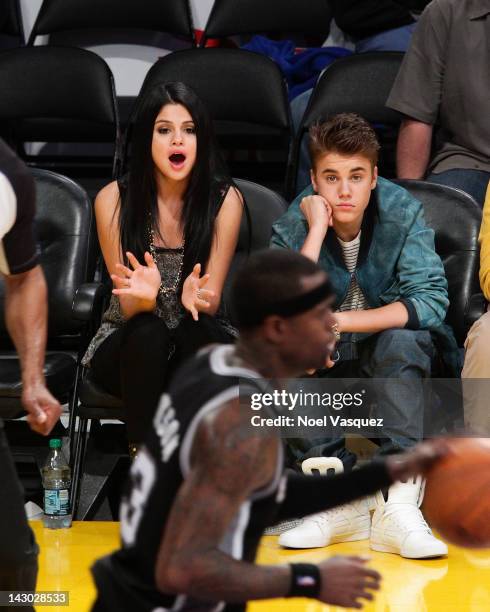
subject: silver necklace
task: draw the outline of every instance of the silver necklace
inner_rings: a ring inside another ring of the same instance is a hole
[[[171,286],[165,286],[163,282],[160,284],[159,293],[162,297],[168,297],[178,291],[182,275],[184,255],[185,241],[183,238],[181,246],[171,250],[181,251],[180,263],[177,275],[174,282]],[[155,244],[155,236],[153,228],[151,213],[149,213],[148,233],[149,247],[149,251],[156,265],[157,265],[157,254]]]

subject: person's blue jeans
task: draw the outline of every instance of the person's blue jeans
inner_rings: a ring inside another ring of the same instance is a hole
[[[421,379],[430,377],[432,360],[436,352],[429,330],[388,329],[357,343],[357,359],[340,361],[332,368],[321,372],[322,378],[354,378],[397,379],[397,383],[392,385],[388,382],[378,381],[376,387],[377,401],[372,407],[370,418],[384,418],[385,425],[376,440],[379,446],[378,453],[384,455],[401,451],[412,446],[423,438],[424,414],[424,399]],[[356,456],[345,448],[345,437],[341,431],[331,429],[323,438],[311,439],[295,439],[288,441],[289,450],[294,461],[299,464],[306,458],[323,456],[328,457],[335,456],[341,459],[346,469],[352,468],[356,461]]]
[[[461,189],[473,197],[480,207],[483,208],[486,193],[490,180],[490,172],[472,169],[452,169],[437,174],[433,173],[427,177],[427,181],[439,184],[446,185]]]

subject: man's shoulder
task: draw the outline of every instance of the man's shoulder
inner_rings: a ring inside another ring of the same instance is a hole
[[[273,238],[272,243],[274,246],[274,235],[278,236],[291,248],[297,250],[302,246],[307,234],[307,228],[306,221],[300,209],[300,205],[303,198],[315,193],[312,185],[310,184],[301,192],[296,197],[289,206],[287,211],[273,223],[272,230]]]
[[[442,16],[447,23],[459,15],[467,14],[472,4],[472,0],[432,0],[425,8],[423,12],[423,18],[438,21]]]
[[[387,179],[379,177],[377,182],[376,191],[377,203],[379,220],[382,222],[397,222],[401,224],[410,223],[418,216],[423,207],[421,202],[416,198],[405,188]]]

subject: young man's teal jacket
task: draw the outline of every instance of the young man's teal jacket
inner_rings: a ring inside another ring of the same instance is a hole
[[[446,279],[442,262],[435,250],[433,230],[425,224],[422,204],[403,188],[383,178],[378,178],[377,186],[373,191],[362,221],[361,243],[355,275],[370,308],[374,308],[400,301],[406,306],[409,316],[406,329],[426,329],[431,331],[437,344],[444,355],[444,359],[451,375],[459,375],[460,363],[459,351],[451,329],[443,323],[449,304]],[[308,225],[299,207],[303,197],[315,193],[311,184],[293,202],[286,213],[274,223],[271,244],[276,247],[300,250],[307,236]],[[338,308],[347,294],[351,277],[345,266],[341,249],[333,230],[329,229],[321,249],[318,263],[328,274],[336,294],[334,309]],[[353,339],[361,339],[365,334],[355,334]]]

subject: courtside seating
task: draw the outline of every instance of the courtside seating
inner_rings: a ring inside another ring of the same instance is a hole
[[[119,128],[112,73],[104,60],[94,53],[83,49],[48,47],[25,47],[0,53],[0,128],[2,136],[30,165],[60,171],[73,177],[98,176],[102,183],[108,182],[115,172],[119,153]],[[60,151],[60,147],[67,143],[91,143],[86,156],[78,152]],[[53,143],[35,155],[26,152],[25,142]],[[94,143],[106,143],[107,154],[98,156],[93,152]]]
[[[95,494],[88,504],[85,499],[83,513],[78,513],[88,438],[88,426],[91,420],[112,419],[123,419],[122,405],[119,399],[107,393],[91,380],[89,370],[87,370],[80,386],[80,402],[76,410],[78,421],[78,430],[72,443],[74,448],[73,465],[73,485],[72,490],[73,510],[79,519],[92,517],[96,511],[106,490],[107,484]],[[225,308],[229,298],[229,288],[237,267],[247,256],[248,252],[269,246],[272,223],[286,211],[287,206],[285,201],[280,195],[261,185],[237,178],[236,183],[247,203],[249,215],[243,215],[238,244],[223,294]],[[91,284],[80,289],[74,307],[74,313],[77,318],[88,323],[95,318],[99,320],[104,293],[104,287]]]
[[[41,250],[40,261],[47,282],[49,311],[47,349],[44,371],[48,388],[61,403],[69,402],[71,411],[73,406],[77,366],[79,355],[86,343],[85,325],[72,317],[72,304],[77,289],[92,279],[94,272],[94,224],[92,204],[86,192],[70,179],[47,170],[33,169],[36,186],[36,205],[35,228]],[[4,317],[4,283],[0,280],[0,303],[1,307],[0,326],[0,415],[5,418],[22,417],[23,409],[20,400],[22,391],[20,361],[7,332]]]
[[[331,18],[331,11],[327,0],[309,0],[301,3],[296,0],[215,0],[200,43],[204,47],[208,39],[212,38],[221,39],[232,35],[255,34],[299,34],[303,37],[316,39],[319,46],[326,39],[329,33]]]

